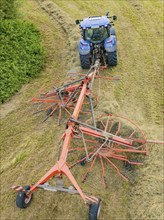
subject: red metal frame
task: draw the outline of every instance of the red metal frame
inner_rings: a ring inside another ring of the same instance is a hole
[[[35,190],[37,190],[39,185],[44,183],[46,182],[55,175],[66,175],[75,188],[79,193],[81,197],[85,203],[89,202],[90,203],[96,203],[99,201],[96,198],[85,195],[82,191],[80,187],[73,176],[66,162],[68,153],[68,149],[70,148],[70,143],[73,136],[73,135],[75,124],[76,123],[68,121],[68,127],[65,132],[63,136],[63,140],[62,151],[60,157],[60,158],[52,168],[35,184],[31,187],[29,193],[27,194],[28,198]],[[88,94],[88,85],[94,77],[97,71],[97,69],[96,69],[87,76],[85,78],[82,83],[82,87],[81,90],[80,95],[77,102],[74,110],[72,116],[75,120],[77,120],[85,98],[86,94]]]
[[[91,197],[86,196],[82,191],[80,187],[73,176],[66,162],[69,148],[70,148],[70,143],[73,136],[75,124],[74,122],[69,121],[68,123],[68,127],[65,132],[63,136],[63,140],[62,151],[60,157],[60,158],[52,168],[34,185],[31,187],[29,193],[26,195],[29,196],[36,190],[37,190],[39,185],[44,183],[46,182],[55,175],[66,175],[75,188],[79,193],[81,197],[86,204],[88,202],[93,203],[98,202],[98,199]],[[72,118],[77,121],[80,111],[81,111],[85,96],[89,94],[91,92],[88,88],[88,84],[92,82],[94,82],[93,81],[98,70],[98,66],[89,75],[85,77],[82,83],[81,91],[79,97],[72,114]],[[129,141],[118,137],[115,139],[121,143],[129,144],[130,146],[131,142]],[[88,132],[94,136],[101,135],[96,132],[96,131],[89,129],[87,129],[87,133]],[[95,164],[96,157],[95,157],[88,172],[92,169],[94,162]],[[39,100],[33,99],[33,101],[37,101]],[[81,130],[86,128],[81,128]]]

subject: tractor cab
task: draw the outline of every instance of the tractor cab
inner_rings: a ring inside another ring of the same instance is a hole
[[[86,18],[80,23],[80,27],[82,30],[82,34],[84,39],[90,41],[92,43],[100,44],[98,43],[100,43],[108,37],[109,35],[110,21],[106,16],[95,16],[87,18]]]
[[[109,33],[106,27],[102,26],[102,27],[87,28],[84,32],[84,39],[89,41],[94,44],[98,44],[103,42],[109,35]]]

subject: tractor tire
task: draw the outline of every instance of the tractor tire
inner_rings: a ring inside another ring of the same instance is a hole
[[[90,54],[85,55],[81,55],[80,53],[80,61],[82,69],[89,69],[91,64],[90,61]]]
[[[32,199],[33,195],[32,193],[28,199],[25,193],[26,192],[18,192],[16,199],[16,203],[17,207],[23,209],[28,207]],[[30,188],[30,186],[25,186],[24,188],[25,190],[29,190]]]
[[[101,207],[101,200],[99,197],[99,201],[98,204],[91,204],[89,207],[89,220],[97,220],[98,219]]]
[[[116,66],[117,64],[117,51],[113,51],[115,52],[108,52],[107,58],[108,64],[108,66]]]

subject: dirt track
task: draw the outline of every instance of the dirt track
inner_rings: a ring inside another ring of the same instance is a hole
[[[78,29],[74,24],[74,19],[90,15],[104,14],[107,7],[110,8],[114,14],[117,14],[119,19],[116,25],[118,36],[119,66],[115,68],[104,71],[102,75],[121,75],[122,79],[120,83],[114,84],[107,82],[102,86],[100,102],[96,111],[96,116],[103,112],[114,112],[128,117],[138,122],[149,138],[157,138],[162,139],[162,103],[161,94],[162,82],[160,81],[162,77],[162,57],[163,47],[161,43],[163,35],[161,22],[162,12],[161,2],[152,3],[148,4],[144,2],[136,1],[126,1],[118,2],[112,1],[105,6],[103,1],[96,1],[96,4],[90,5],[86,8],[82,2],[68,1],[54,1],[40,0],[38,4],[33,1],[28,1],[28,4],[23,5],[22,10],[25,14],[27,20],[32,20],[41,30],[43,37],[43,43],[46,48],[46,61],[45,68],[40,78],[24,87],[12,100],[1,107],[3,118],[2,123],[3,129],[1,138],[2,148],[2,166],[1,183],[3,187],[1,191],[3,203],[2,208],[2,219],[58,219],[87,219],[87,210],[79,198],[70,195],[56,194],[52,194],[49,192],[36,192],[34,196],[34,200],[28,209],[22,211],[16,208],[14,203],[16,195],[9,190],[11,185],[20,183],[22,185],[35,182],[40,177],[50,168],[54,161],[54,157],[58,152],[58,147],[54,140],[57,140],[63,131],[64,126],[57,128],[52,119],[45,124],[40,123],[41,117],[36,118],[31,115],[32,107],[29,100],[36,92],[40,87],[57,79],[66,77],[66,72],[71,68],[79,69],[79,64],[76,47],[79,35]],[[163,178],[163,149],[161,145],[149,145],[150,152],[143,168],[138,170],[134,185],[129,185],[123,182],[110,170],[113,179],[108,190],[104,192],[99,183],[97,178],[91,191],[102,193],[103,204],[100,219],[107,220],[113,219],[117,220],[124,219],[144,219],[162,220],[163,186],[162,182]],[[158,12],[157,20],[150,18]],[[92,178],[86,187],[87,190],[92,184]],[[84,171],[76,170],[75,175],[79,172],[79,176]],[[158,21],[158,27],[155,25]],[[65,206],[63,210],[63,203]]]

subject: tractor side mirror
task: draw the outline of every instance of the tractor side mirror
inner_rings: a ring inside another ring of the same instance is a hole
[[[76,25],[80,24],[80,21],[79,20],[75,20]]]
[[[115,21],[117,20],[117,16],[115,14],[113,17],[114,22]]]

